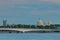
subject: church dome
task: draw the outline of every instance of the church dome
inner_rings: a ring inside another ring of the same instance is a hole
[[[40,19],[39,18],[37,26],[38,25],[39,26],[43,25],[43,21]]]

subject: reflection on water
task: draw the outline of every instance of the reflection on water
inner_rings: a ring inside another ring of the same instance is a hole
[[[0,40],[60,40],[60,33],[9,33],[11,34],[7,33],[3,34],[5,33],[2,34],[1,32],[0,36]]]

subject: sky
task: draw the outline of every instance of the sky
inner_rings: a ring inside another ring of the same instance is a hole
[[[50,21],[55,24],[60,24],[60,0],[0,0],[0,25],[4,24],[3,23],[3,20],[6,19],[7,19],[7,23],[10,24],[37,24],[37,22],[39,19],[39,18],[44,22],[46,22]]]

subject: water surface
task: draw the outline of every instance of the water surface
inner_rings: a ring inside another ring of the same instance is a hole
[[[9,33],[11,34],[7,33],[3,34],[5,33],[2,34],[1,32],[0,36],[0,40],[60,40],[60,33]]]

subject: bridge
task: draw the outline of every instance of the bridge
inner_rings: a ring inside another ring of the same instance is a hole
[[[56,31],[60,32],[60,29],[33,29],[21,28],[0,28],[0,31],[4,30],[7,31],[12,31],[21,32],[25,33],[23,32],[38,32],[36,31],[42,32],[40,31],[45,32],[56,32]]]

